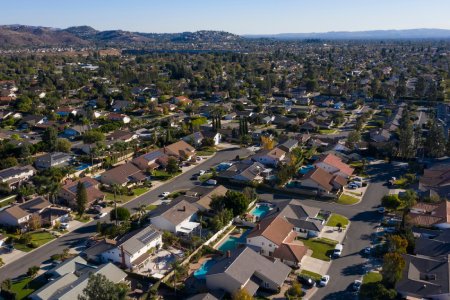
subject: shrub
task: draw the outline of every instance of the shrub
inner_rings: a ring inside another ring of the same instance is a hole
[[[385,195],[382,199],[382,205],[388,208],[392,209],[396,209],[401,205],[401,201],[398,196],[399,195]]]

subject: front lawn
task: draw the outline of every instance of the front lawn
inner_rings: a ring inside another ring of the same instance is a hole
[[[349,221],[347,218],[341,215],[333,213],[326,224],[327,226],[336,227],[339,222],[342,226],[342,228],[344,228],[348,225]]]
[[[320,129],[319,132],[321,134],[333,134],[337,132],[337,130],[335,129]]]
[[[147,211],[151,211],[157,208],[157,205],[156,205],[150,204],[152,205],[148,205],[146,208]]]
[[[149,188],[145,187],[141,187],[133,189],[133,195],[116,195],[116,199],[118,202],[125,203],[149,191]],[[104,192],[106,196],[106,200],[113,201],[114,201],[114,194],[109,192]]]
[[[200,182],[204,182],[212,178],[212,176],[213,178],[212,173],[207,173],[205,174],[200,176],[198,179]]]
[[[40,277],[33,279],[33,281],[31,277],[25,277],[17,281],[13,282],[11,290],[16,293],[16,298],[14,298],[19,300],[27,298],[31,293],[32,293],[40,288],[44,285],[46,284],[46,280],[44,278]]]
[[[341,194],[341,195],[338,200],[337,203],[345,205],[350,205],[358,203],[360,200],[358,198],[350,196],[350,195],[345,194]]]
[[[196,155],[199,156],[212,156],[215,152],[209,149],[207,150],[202,150],[196,151]]]
[[[81,216],[77,214],[74,219],[80,222],[86,223],[90,221],[92,219],[87,215],[85,215]]]
[[[311,271],[306,270],[302,270],[301,273],[302,274],[307,276],[311,278],[316,281],[318,281],[323,277],[319,274]]]
[[[164,181],[168,180],[175,176],[179,175],[182,172],[180,171],[174,174],[169,174],[167,171],[163,170],[154,170],[152,173],[151,177],[153,180],[157,180]]]
[[[380,273],[374,272],[370,272],[366,274],[365,274],[363,278],[363,284],[373,283],[376,282],[380,282],[382,279],[382,275]]]
[[[326,261],[330,261],[330,257],[333,252],[334,248],[337,243],[336,241],[331,240],[323,238],[313,238],[309,239],[301,239],[301,240],[304,244],[306,246],[313,251],[311,257]]]
[[[56,238],[50,233],[48,232],[37,232],[33,233],[30,233],[31,237],[31,243],[33,243],[38,246],[36,248],[37,248],[51,241]],[[30,247],[27,245],[17,242],[14,242],[14,247],[19,250],[26,252],[28,252],[34,249],[34,248]]]

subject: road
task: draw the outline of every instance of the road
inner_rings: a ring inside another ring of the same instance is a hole
[[[94,220],[79,228],[27,254],[23,257],[5,266],[0,269],[0,283],[7,278],[14,278],[26,273],[29,267],[34,266],[38,266],[49,261],[51,255],[61,253],[66,248],[73,248],[80,247],[84,244],[85,240],[96,233],[96,222],[99,220]],[[244,158],[252,153],[246,149],[235,149],[237,148],[218,151],[215,156],[192,169],[178,176],[173,180],[154,189],[128,202],[123,206],[132,211],[141,204],[149,205],[158,200],[161,193],[165,191],[172,191],[191,188],[195,185],[195,182],[190,180],[191,176],[202,169],[206,170],[222,162],[234,159],[238,155]],[[109,215],[99,221],[109,221]]]

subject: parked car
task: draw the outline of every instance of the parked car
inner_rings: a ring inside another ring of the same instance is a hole
[[[355,184],[351,183],[349,184],[348,184],[347,188],[351,189],[355,189],[359,187]]]
[[[205,182],[207,185],[217,185],[218,182],[216,181],[218,180],[210,179]]]
[[[103,207],[99,205],[95,205],[91,207],[93,208],[93,209],[98,212],[101,213]]]
[[[355,291],[359,291],[361,287],[362,283],[362,281],[360,280],[355,280],[353,284],[353,290]]]
[[[362,187],[362,182],[356,181],[354,181],[349,184],[354,185],[359,188]]]
[[[319,285],[322,286],[322,287],[327,285],[330,279],[330,276],[329,275],[326,275],[322,276],[322,277],[319,282]]]
[[[69,223],[61,223],[59,228],[62,230],[65,230],[69,228]]]
[[[204,170],[200,170],[199,172],[199,176],[201,176],[205,174],[207,172]]]
[[[95,216],[95,219],[100,219],[106,216],[108,214],[105,212],[101,213],[100,213]]]
[[[337,258],[341,256],[343,248],[343,245],[341,244],[336,244],[336,245],[333,251],[333,257]]]
[[[372,247],[367,247],[363,249],[363,253],[367,255],[370,255],[372,251]]]
[[[201,161],[202,159],[202,157],[196,157],[196,161]]]
[[[380,207],[376,210],[381,214],[384,214],[385,212],[385,207]]]
[[[168,197],[170,194],[170,192],[163,192],[160,196],[164,198]]]
[[[316,286],[316,281],[309,277],[305,275],[299,275],[298,278],[299,281],[305,289],[309,289]]]

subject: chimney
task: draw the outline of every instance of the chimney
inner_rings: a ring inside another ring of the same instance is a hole
[[[228,250],[226,252],[226,257],[229,258],[231,257],[231,252],[232,251]]]

